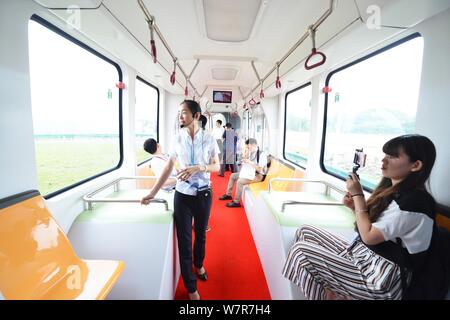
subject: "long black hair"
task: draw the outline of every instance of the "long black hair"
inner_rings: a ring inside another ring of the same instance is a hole
[[[185,104],[191,112],[193,117],[195,118],[195,114],[198,113],[202,113],[201,107],[200,107],[199,103],[193,100],[185,100],[179,105]]]
[[[369,217],[371,222],[375,222],[381,214],[389,205],[389,199],[392,194],[421,190],[428,193],[426,189],[426,185],[430,176],[436,157],[436,150],[432,141],[428,138],[424,136],[416,134],[410,134],[397,137],[390,140],[383,145],[383,152],[388,155],[397,157],[401,150],[409,157],[410,163],[420,160],[422,163],[422,168],[417,171],[409,173],[407,177],[397,184],[393,186],[390,178],[383,177],[376,189],[368,200]]]

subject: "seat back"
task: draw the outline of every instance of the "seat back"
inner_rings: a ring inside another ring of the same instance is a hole
[[[0,291],[6,299],[43,299],[54,296],[49,292],[57,287],[59,292],[62,288],[67,291],[63,298],[68,299],[77,297],[82,290],[88,274],[86,264],[76,256],[70,242],[49,211],[44,200],[38,191],[29,191],[0,200]],[[71,285],[72,275],[79,278],[74,282],[79,285]]]
[[[155,176],[154,172],[153,171],[149,166],[147,163],[146,164],[141,166],[136,169],[136,176],[145,176],[143,177]],[[138,180],[136,181],[137,185],[137,189],[151,189],[155,183],[155,180]]]
[[[276,159],[272,157],[271,160],[271,165],[269,169],[266,177],[264,181],[256,183],[249,184],[249,189],[256,195],[258,195],[260,191],[268,190],[269,181],[273,178],[293,178],[295,170],[287,166],[281,162]],[[286,191],[292,183],[284,182],[276,182],[276,191]]]

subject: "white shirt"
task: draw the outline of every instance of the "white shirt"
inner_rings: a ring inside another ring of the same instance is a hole
[[[250,153],[249,158],[250,161],[254,164],[262,168],[261,172],[259,173],[266,174],[266,168],[265,168],[267,164],[267,158],[266,154],[262,151],[260,151],[259,156],[259,161],[257,161],[257,152]]]
[[[169,160],[167,156],[163,155],[155,155],[151,158],[150,162],[150,166],[156,177],[160,177],[161,176],[164,169],[167,164],[168,160]],[[170,177],[174,177],[176,176],[176,172],[174,169],[170,175]]]
[[[401,209],[395,200],[393,200],[388,207],[372,225],[378,229],[382,233],[385,240],[388,241],[390,240],[396,242],[397,237],[401,239],[404,245],[410,254],[418,253],[427,250],[431,240],[433,224],[433,220],[424,213],[407,211]]]
[[[223,127],[215,127],[213,131],[213,135],[216,140],[222,139],[223,138],[223,134],[225,130]]]
[[[209,165],[211,159],[219,154],[219,148],[216,141],[212,135],[199,128],[196,134],[193,142],[187,128],[183,128],[173,138],[170,147],[169,156],[178,161],[181,169],[191,166],[198,165]],[[197,172],[187,181],[177,180],[176,189],[179,192],[188,195],[197,195],[197,188],[210,185],[210,172]]]

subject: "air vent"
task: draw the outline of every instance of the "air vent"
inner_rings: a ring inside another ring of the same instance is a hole
[[[211,40],[229,42],[241,42],[249,39],[258,16],[261,6],[261,0],[229,0],[225,1],[221,0],[203,0],[203,4],[205,21],[207,37]]]
[[[211,69],[212,78],[215,80],[235,80],[238,72],[238,70],[234,68],[226,68],[223,67],[219,68],[215,68]]]

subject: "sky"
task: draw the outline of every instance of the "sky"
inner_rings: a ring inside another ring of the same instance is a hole
[[[29,39],[31,90],[34,130],[35,134],[119,134],[119,117],[118,90],[115,85],[119,80],[118,70],[112,65],[34,21],[30,19],[29,26]],[[113,96],[108,96],[110,91]]]

